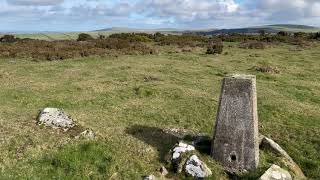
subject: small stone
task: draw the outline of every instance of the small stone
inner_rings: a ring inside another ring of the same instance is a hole
[[[194,151],[195,149],[195,147],[191,145],[189,145],[183,142],[179,142],[174,146],[172,150],[170,150],[170,158],[168,159],[174,171],[174,172],[181,173],[183,169],[183,167],[188,157],[188,153]]]
[[[182,153],[188,152],[190,151],[194,151],[195,149],[195,147],[191,145],[185,144],[187,143],[179,142],[175,147],[173,150],[172,157],[172,159],[176,159],[180,157]]]
[[[152,175],[146,176],[145,177],[144,175],[143,180],[156,180],[156,177],[155,176],[151,174]]]
[[[185,167],[185,171],[187,175],[192,176],[192,177],[197,179],[202,178],[208,177],[212,175],[212,174],[211,170],[207,167],[208,166],[197,157],[199,156],[193,155],[187,160]]]
[[[163,166],[161,166],[160,171],[161,175],[164,176],[165,176],[169,173],[167,169]]]
[[[272,165],[260,178],[259,180],[292,180],[292,178],[289,172],[283,169],[276,165]]]
[[[174,152],[172,156],[172,159],[176,159],[180,157],[180,153]]]
[[[95,133],[91,130],[86,130],[82,132],[77,136],[76,135],[75,139],[85,138],[86,139],[91,139],[91,140],[95,138]]]
[[[74,122],[73,121],[62,109],[52,108],[46,108],[42,110],[41,110],[38,116],[37,122],[39,125],[43,125],[48,127],[57,128],[69,129],[75,126]]]

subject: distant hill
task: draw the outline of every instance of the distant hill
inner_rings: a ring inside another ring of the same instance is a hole
[[[320,28],[318,27],[308,26],[302,25],[282,24],[277,24],[275,25],[271,25],[252,27],[245,28],[227,29],[221,29],[205,32],[197,31],[199,32],[193,32],[196,34],[205,35],[209,35],[228,34],[233,33],[252,34],[258,33],[262,30],[263,30],[267,33],[278,33],[279,31],[294,32],[309,32],[307,33],[314,32],[319,32],[320,30]]]
[[[111,32],[116,33],[127,32],[125,33],[132,32],[144,32],[148,33],[161,32],[183,32],[184,30],[172,28],[167,28],[151,29],[138,29],[134,28],[118,27],[111,27],[113,28],[109,28],[97,30],[93,31],[96,32]]]

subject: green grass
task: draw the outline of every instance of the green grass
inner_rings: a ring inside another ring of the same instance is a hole
[[[85,178],[139,179],[144,175],[155,173],[165,163],[163,158],[178,138],[161,132],[166,128],[183,128],[193,132],[200,132],[211,136],[217,108],[222,77],[228,73],[244,73],[257,75],[259,123],[260,132],[279,143],[301,167],[309,179],[320,179],[320,82],[320,45],[319,43],[300,51],[294,51],[292,46],[282,45],[271,47],[264,50],[249,50],[237,48],[236,44],[232,44],[224,50],[229,54],[217,55],[205,55],[205,49],[199,49],[189,53],[183,53],[140,56],[96,57],[50,62],[37,62],[21,59],[0,59],[0,179],[78,179]],[[92,129],[101,136],[94,142],[70,140],[69,135],[59,131],[35,126],[35,120],[39,109],[49,106],[63,108],[81,125]],[[244,177],[254,179],[258,177],[273,163],[281,164],[280,158],[267,151],[261,151],[261,162],[258,170]],[[202,158],[207,162],[214,173],[212,179],[227,179],[221,167],[206,154],[202,154]],[[257,65],[268,65],[276,67],[280,70],[281,74],[267,74],[254,71],[252,67]],[[153,76],[155,80],[145,81],[145,76]]]

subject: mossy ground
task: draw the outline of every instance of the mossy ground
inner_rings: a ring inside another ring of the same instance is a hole
[[[164,162],[163,157],[175,143],[176,137],[161,133],[164,128],[181,128],[211,136],[213,129],[222,79],[226,73],[244,73],[257,75],[259,123],[260,132],[278,142],[301,167],[308,178],[320,179],[320,44],[315,44],[300,51],[296,47],[287,45],[278,45],[262,50],[253,50],[239,49],[237,44],[226,44],[225,53],[218,55],[205,55],[206,49],[199,48],[191,52],[166,53],[177,47],[161,47],[161,55],[105,57],[92,57],[50,62],[35,62],[23,59],[0,59],[0,179],[106,179],[139,179],[144,175],[155,173]],[[57,107],[65,109],[81,126],[92,129],[100,135],[99,139],[93,142],[81,140],[72,140],[63,132],[39,127],[35,124],[38,110],[45,107]],[[242,178],[256,179],[274,162],[280,163],[280,158],[268,151],[261,151],[261,165],[257,171]],[[221,167],[204,153],[203,157],[213,171],[213,179],[222,179],[227,178]],[[251,67],[265,65],[279,68],[280,74],[272,74],[257,72]]]

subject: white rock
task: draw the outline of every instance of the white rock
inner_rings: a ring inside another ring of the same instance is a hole
[[[155,176],[151,174],[151,175],[143,177],[143,180],[156,180],[156,177]]]
[[[195,147],[191,145],[188,145],[187,147],[187,151],[194,151],[195,149]]]
[[[172,156],[172,159],[176,159],[180,157],[180,153],[174,152]]]
[[[276,165],[272,165],[260,178],[260,180],[292,180],[292,178],[289,172],[283,169]]]
[[[48,127],[59,128],[68,129],[74,127],[74,125],[75,125],[73,121],[62,109],[52,108],[46,108],[42,110],[41,111],[39,115],[37,120],[39,125],[44,125]]]
[[[183,147],[187,148],[188,144],[181,142],[180,141],[178,145],[179,147]]]
[[[162,176],[167,176],[165,175],[169,174],[168,170],[163,166],[161,166],[160,171],[160,172]]]
[[[208,168],[206,164],[199,159],[196,155],[192,155],[187,161],[185,167],[185,172],[189,175],[195,178],[203,178],[211,176],[212,174],[211,170]]]
[[[172,159],[174,160],[180,157],[182,153],[188,152],[190,151],[194,151],[195,149],[195,147],[191,145],[189,145],[185,143],[181,142],[179,142],[177,146],[172,150],[173,154],[172,155]]]
[[[95,133],[91,130],[86,130],[82,132],[77,136],[74,138],[78,139],[83,138],[87,139],[91,139],[91,140],[95,138]]]

